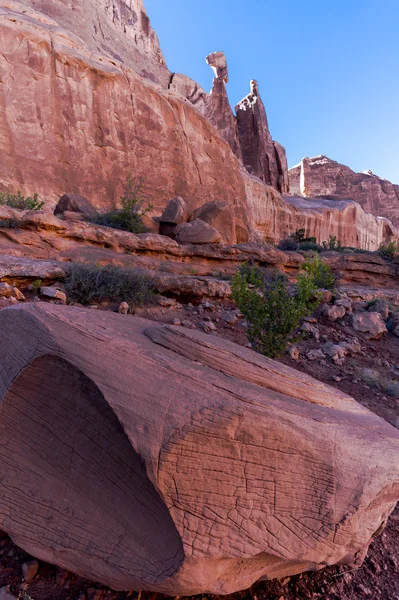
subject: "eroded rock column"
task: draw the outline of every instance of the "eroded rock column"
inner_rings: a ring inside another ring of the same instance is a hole
[[[259,94],[257,82],[253,79],[250,83],[251,89],[250,93],[242,100],[235,107],[238,130],[238,135],[241,148],[243,163],[249,172],[281,192],[289,192],[288,170],[285,149],[272,139],[269,129],[267,117],[264,105]]]
[[[206,63],[211,67],[215,74],[211,92],[207,99],[205,107],[204,114],[221,135],[229,144],[232,150],[237,157],[242,161],[242,155],[238,135],[236,121],[227,96],[226,85],[228,81],[228,71],[226,58],[223,52],[218,51],[206,56]]]

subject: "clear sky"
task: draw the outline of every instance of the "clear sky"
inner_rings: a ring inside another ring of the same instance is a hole
[[[266,108],[272,136],[286,147],[289,166],[297,164],[302,157],[324,154],[359,171],[370,169],[380,176],[399,184],[399,0],[144,0],[152,25],[157,33],[169,68],[193,78],[207,91],[211,90],[212,72],[205,62],[205,55],[220,49],[227,55],[230,80],[227,87],[230,101],[233,106],[248,93],[250,79],[256,79]]]

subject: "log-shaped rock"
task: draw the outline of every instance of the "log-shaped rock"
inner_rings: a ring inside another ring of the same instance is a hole
[[[247,587],[260,578],[280,577],[335,563],[359,564],[372,538],[381,531],[399,495],[398,431],[338,390],[232,343],[191,330],[156,324],[138,318],[78,308],[34,303],[0,312],[0,528],[8,532],[16,543],[33,555],[118,589],[151,589],[176,596],[205,592],[225,594]]]

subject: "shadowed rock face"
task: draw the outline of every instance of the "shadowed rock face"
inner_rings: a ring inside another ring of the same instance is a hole
[[[356,173],[348,167],[330,159],[326,156],[322,155],[312,158],[304,158],[300,164],[290,169],[289,174],[291,193],[315,197],[320,196],[338,200],[343,199],[352,199],[361,205],[364,210],[370,212],[376,216],[381,216],[390,219],[395,226],[399,226],[399,185],[394,184],[375,175],[370,171]]]
[[[279,144],[273,141],[270,133],[265,109],[259,94],[257,82],[253,80],[251,84],[251,92],[240,102],[235,107],[238,129],[239,140],[242,153],[243,163],[249,172],[282,193],[289,191],[289,186],[287,170],[287,162],[284,148]]]
[[[35,304],[0,311],[0,525],[21,547],[46,560],[119,589],[148,589],[176,596],[208,592],[225,594],[245,588],[261,577],[280,577],[338,562],[359,565],[372,538],[381,529],[399,496],[398,431],[338,390],[235,344],[190,330],[156,325],[146,320],[77,308]]]

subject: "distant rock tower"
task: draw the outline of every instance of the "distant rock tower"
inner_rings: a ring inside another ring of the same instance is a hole
[[[250,81],[250,93],[235,106],[239,140],[244,164],[249,172],[259,178],[267,184],[275,188],[282,193],[287,193],[289,189],[288,167],[285,150],[281,145],[273,140],[270,133],[265,108],[258,91],[258,83],[254,80]]]

